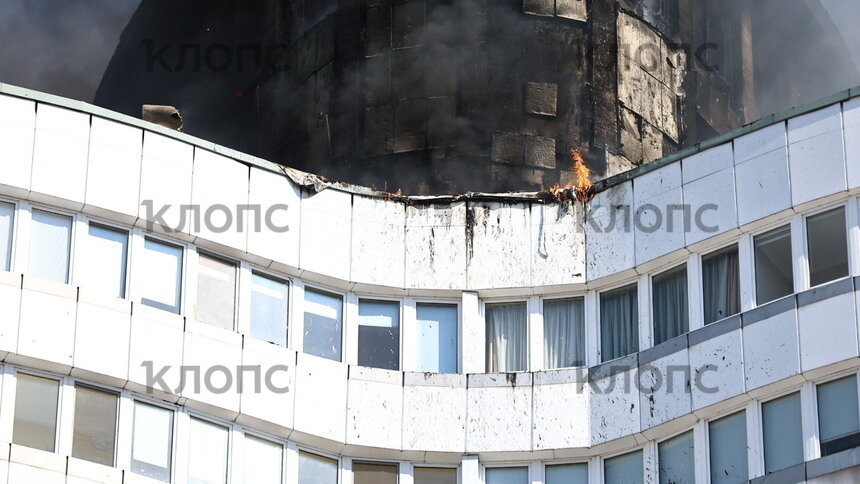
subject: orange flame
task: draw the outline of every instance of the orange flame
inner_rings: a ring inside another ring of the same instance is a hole
[[[591,171],[586,164],[585,160],[581,153],[578,149],[571,149],[571,157],[573,161],[573,170],[575,181],[564,186],[557,184],[547,190],[556,200],[560,202],[571,198],[571,195],[584,203],[588,202],[593,196],[593,185],[591,181]]]

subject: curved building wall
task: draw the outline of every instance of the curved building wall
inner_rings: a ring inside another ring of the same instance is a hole
[[[243,435],[258,433],[284,445],[284,482],[298,482],[297,459],[301,450],[327,453],[339,459],[341,482],[353,481],[352,463],[370,459],[397,462],[401,481],[409,482],[415,465],[457,466],[461,483],[484,482],[494,466],[526,466],[533,482],[544,482],[547,464],[587,463],[590,483],[612,482],[603,469],[615,456],[642,451],[642,477],[650,482],[660,474],[660,442],[686,431],[694,432],[696,482],[709,482],[709,424],[723,416],[745,410],[748,478],[768,473],[762,407],[773,398],[800,391],[803,476],[810,479],[842,469],[822,454],[816,409],[817,385],[860,369],[856,308],[860,223],[857,203],[860,102],[848,93],[802,113],[769,119],[739,135],[602,184],[586,209],[580,202],[545,202],[536,196],[475,196],[458,199],[385,199],[361,188],[332,186],[320,191],[300,186],[271,164],[87,106],[3,86],[0,101],[0,192],[5,206],[13,206],[8,270],[0,273],[0,350],[5,355],[0,403],[0,441],[12,441],[7,457],[9,482],[64,482],[65,474],[97,482],[141,482],[131,463],[134,401],[152,402],[175,410],[172,482],[189,482],[193,457],[188,421],[207,417],[230,429],[231,482],[240,482]],[[119,394],[114,466],[94,466],[73,457],[76,393],[81,384],[104,387]],[[15,440],[16,392],[21,373],[54,378],[60,386],[54,452],[31,450]],[[584,300],[584,367],[551,369],[544,359],[544,301],[574,297]],[[419,373],[416,306],[425,302],[458,307],[456,373]],[[487,305],[513,302],[526,305],[526,371],[488,374],[486,325]],[[703,257],[731,244],[738,248],[739,314],[706,325],[703,307]],[[845,217],[847,272],[812,287],[808,217],[841,207]],[[361,367],[361,301],[394,301],[398,309],[397,370]],[[252,336],[252,276],[263,273],[290,283],[287,345],[270,344]],[[600,299],[615,288],[636,286],[638,339],[631,354],[609,361],[601,341]],[[654,277],[678,265],[686,267],[689,331],[655,345]],[[764,304],[756,285],[758,236],[788,225],[790,256],[788,295]],[[307,354],[308,289],[322,290],[342,297],[342,330],[335,360]],[[128,235],[122,299],[92,283],[101,253],[88,237],[93,227],[112,227]],[[176,310],[150,305],[148,242],[167,243],[181,254]],[[208,301],[201,282],[214,269],[205,259],[234,262],[233,315],[224,328],[202,322]],[[66,276],[52,282],[41,271],[50,257],[38,251],[44,213],[69,217]],[[231,225],[209,217],[235,208]],[[252,207],[260,207],[263,222],[254,222]]]

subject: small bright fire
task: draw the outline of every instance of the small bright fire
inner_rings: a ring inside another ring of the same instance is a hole
[[[561,201],[569,199],[571,194],[578,200],[584,203],[588,202],[593,196],[593,185],[591,181],[591,171],[586,164],[585,160],[581,153],[578,149],[571,149],[571,156],[573,163],[574,182],[568,184],[564,186],[557,184],[548,190],[556,200]]]

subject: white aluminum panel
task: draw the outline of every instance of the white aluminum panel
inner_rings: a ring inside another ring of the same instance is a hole
[[[533,437],[535,450],[581,447],[588,447],[590,443],[591,433],[588,384],[584,382],[574,383],[569,383],[546,385],[535,385],[534,390],[534,408]]]
[[[531,434],[532,390],[530,386],[473,387],[468,389],[467,452],[518,451],[531,451]],[[504,380],[508,375],[494,375],[489,378]]]
[[[351,268],[351,280],[355,282],[400,287],[405,286],[405,231],[406,209],[403,203],[376,198],[357,196],[353,196]]]
[[[797,313],[794,309],[744,327],[743,332],[745,378],[747,390],[752,390],[790,377],[800,373],[800,359],[797,326]]]
[[[399,449],[401,445],[402,427],[403,395],[402,377],[396,384],[350,378],[348,385],[347,420],[347,428],[346,439],[348,444],[391,449]]]
[[[731,167],[734,163],[733,148],[732,143],[728,143],[705,150],[682,160],[683,183],[686,184],[704,177]]]
[[[733,167],[722,170],[706,176],[684,185],[683,190],[683,197],[685,205],[689,207],[690,219],[690,232],[685,230],[686,246],[738,227],[735,194],[735,177]],[[696,216],[701,212],[701,217]]]
[[[694,376],[677,369],[689,369],[689,352],[685,349],[640,367],[639,373],[640,391],[640,416],[642,429],[648,429],[685,415],[691,412],[692,400],[689,388],[692,382],[686,379]]]
[[[405,250],[406,262],[405,280],[407,288],[450,289],[461,289],[466,287],[466,203],[459,202],[448,205],[408,206],[406,212],[406,246]]]
[[[788,120],[788,143],[791,144],[804,140],[816,137],[832,131],[840,131],[842,128],[842,118],[841,107],[838,103],[800,116],[792,118]]]
[[[181,317],[150,308],[134,305],[132,315],[129,360],[129,387],[137,391],[146,391],[147,373],[144,363],[151,364],[152,374],[157,374],[164,368],[170,368],[161,379],[164,383],[165,389],[156,384],[155,389],[165,393],[174,391],[178,388],[180,380],[180,366],[182,362],[184,333],[183,328],[184,321]]]
[[[735,178],[737,190],[738,223],[743,225],[792,207],[791,190],[789,180],[787,149],[778,149],[735,166]]]
[[[165,207],[170,206],[162,218],[168,227],[188,234],[189,217],[186,213],[184,226],[180,226],[180,207],[191,203],[193,157],[193,146],[152,132],[146,131],[144,135],[141,175],[139,218],[145,219],[147,211],[142,204],[151,200],[153,206],[151,216],[156,214]],[[159,220],[149,220],[154,223]]]
[[[427,386],[409,386],[404,387],[403,418],[403,449],[442,452],[465,452],[466,446],[466,388]]]
[[[0,184],[25,191],[30,189],[36,117],[36,102],[4,95],[0,95],[0,151],[3,161],[3,168],[0,172]]]
[[[843,139],[841,130],[835,130],[790,144],[789,149],[792,201],[797,205],[839,192],[847,189],[844,147]]]
[[[21,293],[21,276],[7,273],[0,273],[0,355],[10,352],[17,352],[19,322]]]
[[[528,206],[523,204],[475,203],[468,206],[472,227],[467,227],[467,252],[469,256],[467,264],[468,287],[474,289],[521,287],[530,285],[530,265],[531,261],[529,242],[530,226],[530,216]]]
[[[187,323],[184,342],[183,367],[199,368],[200,383],[198,389],[192,378],[187,378],[185,386],[182,391],[182,396],[189,399],[187,405],[194,406],[190,400],[203,404],[202,409],[221,418],[233,419],[239,411],[239,394],[236,390],[237,379],[236,370],[241,362],[241,350],[242,338],[239,334],[195,322]],[[226,367],[229,377],[222,371]]]
[[[787,146],[787,137],[786,124],[781,122],[739,137],[734,140],[734,151],[735,163],[740,164],[744,162]]]
[[[631,216],[635,237],[636,261],[639,265],[682,248],[685,244],[684,222],[683,197],[682,189],[679,187],[670,189],[656,197],[645,200],[636,199],[635,209],[631,211]],[[638,211],[642,216],[637,216]]]
[[[118,311],[112,308],[82,301],[78,303],[76,331],[74,337],[74,364],[73,375],[79,370],[85,373],[77,373],[89,379],[97,379],[99,374],[108,377],[104,383],[122,387],[128,378],[129,350],[131,323],[130,304],[126,303],[126,311]]]
[[[586,261],[587,279],[590,281],[632,268],[635,264],[635,254],[634,237],[632,221],[626,226],[623,214],[625,210],[629,214],[633,205],[633,187],[631,182],[626,182],[599,193],[591,201],[584,225],[586,234]]]
[[[201,219],[199,230],[192,234],[224,246],[244,252],[247,246],[247,231],[255,230],[256,222],[252,213],[243,213],[243,224],[239,223],[240,209],[236,207],[248,204],[249,174],[249,167],[232,159],[198,148],[195,152],[192,187],[192,204],[199,208]],[[261,219],[265,219],[265,213],[261,213]],[[208,212],[210,217],[204,216]],[[261,220],[260,225],[265,225]],[[227,210],[225,215],[224,206]]]
[[[639,392],[635,383],[638,376],[637,370],[631,370],[593,381],[589,383],[590,399],[591,441],[592,446],[634,434],[640,431],[640,410]]]
[[[294,268],[299,266],[300,213],[301,207],[301,197],[299,188],[289,180],[287,176],[252,167],[250,173],[249,204],[261,207],[263,214],[271,208],[280,205],[286,205],[285,209],[272,211],[272,223],[278,230],[270,230],[264,222],[262,231],[249,231],[248,238],[248,252]],[[288,227],[286,231],[280,231],[280,227]]]
[[[849,188],[855,188],[860,187],[860,98],[855,98],[845,102],[843,106],[844,136],[846,154],[848,185]]]
[[[741,342],[741,330],[735,330],[691,347],[689,351],[690,359],[690,371],[694,379],[692,386],[693,409],[697,410],[744,393],[745,389],[742,361],[743,350]],[[695,379],[698,373],[698,381]]]
[[[801,371],[807,371],[858,356],[858,346],[857,327],[855,319],[855,296],[853,292],[826,299],[803,307],[798,308],[798,322],[800,342]]]
[[[347,379],[348,365],[308,355],[299,354],[296,375],[295,420],[295,429],[300,432],[343,443],[346,437]]]
[[[557,204],[534,204],[531,208],[531,285],[540,286],[581,283],[585,282],[585,251],[584,208],[579,202],[565,202]]]
[[[639,176],[633,179],[634,201],[638,204],[643,203],[682,185],[682,171],[680,162],[675,162]]]
[[[246,417],[263,422],[269,422],[284,428],[292,428],[293,424],[295,390],[296,376],[296,366],[292,363],[296,361],[296,353],[291,350],[272,344],[246,338],[242,354],[242,365],[246,367],[259,368],[262,376],[261,391],[255,391],[246,374],[240,407],[242,414],[239,419]],[[277,391],[272,391],[266,384],[265,375],[272,368],[279,365],[285,365],[289,368],[285,371],[276,371],[272,373],[272,382]],[[281,392],[280,388],[289,388],[286,392]]]
[[[63,291],[68,294],[51,293],[27,288],[28,283],[25,279],[25,286],[22,292],[20,324],[18,338],[18,352],[20,356],[38,359],[47,362],[52,366],[59,365],[58,371],[72,368],[73,359],[76,307],[75,290]]]
[[[77,208],[84,203],[90,128],[90,115],[44,104],[40,104],[37,111],[36,128],[31,189],[40,194],[77,203],[73,208]]]
[[[139,210],[140,173],[143,135],[142,130],[103,118],[93,117],[92,124],[88,164],[85,202],[92,210],[104,209],[131,217],[133,222],[136,218]]]
[[[351,210],[352,194],[331,189],[327,189],[312,195],[302,193],[300,264],[302,269],[344,280],[349,280],[350,268]]]

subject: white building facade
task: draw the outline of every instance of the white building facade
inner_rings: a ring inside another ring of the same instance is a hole
[[[849,482],[860,479],[860,440],[858,299],[860,282],[860,91],[846,92],[600,183],[592,201],[546,200],[536,195],[477,195],[431,198],[393,197],[286,172],[277,165],[88,105],[0,84],[0,483],[526,484],[660,482]]]

